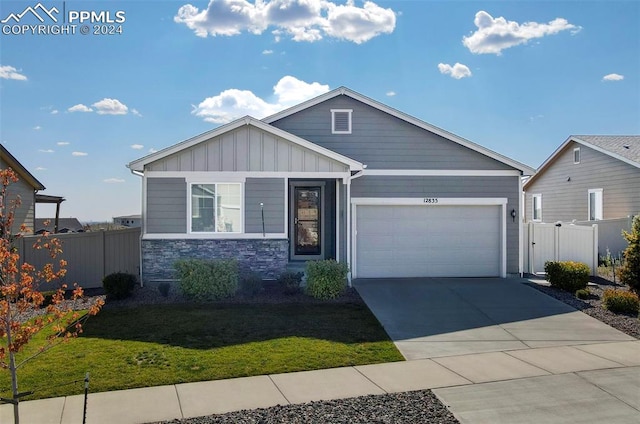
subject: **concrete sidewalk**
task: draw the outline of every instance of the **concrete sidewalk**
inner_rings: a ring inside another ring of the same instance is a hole
[[[640,419],[640,340],[630,341],[520,349],[433,358],[401,362],[183,384],[89,394],[87,424],[107,423],[144,423],[304,402],[425,389],[432,389],[462,423],[589,423],[639,423]],[[83,396],[70,396],[21,403],[21,422],[33,424],[82,423]],[[12,406],[0,406],[0,423],[12,423]]]

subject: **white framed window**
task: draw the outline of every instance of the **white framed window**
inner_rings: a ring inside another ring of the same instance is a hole
[[[588,189],[588,221],[603,220],[603,189]]]
[[[573,163],[575,164],[579,164],[580,162],[580,149],[579,147],[573,149],[573,153],[574,159]]]
[[[532,220],[535,221],[542,221],[542,194],[533,194],[532,197]]]
[[[352,134],[352,109],[331,109],[332,123],[332,134]]]
[[[191,233],[242,233],[242,183],[190,183],[189,215],[190,221],[189,227]]]

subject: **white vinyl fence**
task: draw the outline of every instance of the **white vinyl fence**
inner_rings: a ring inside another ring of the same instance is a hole
[[[586,221],[576,222],[577,225],[590,226],[594,224],[598,225],[598,246],[599,256],[603,257],[607,255],[607,251],[614,258],[621,257],[628,244],[627,240],[622,235],[622,231],[631,232],[633,217],[627,217],[625,218],[611,219],[595,221]]]
[[[548,261],[573,261],[586,263],[590,267],[592,275],[596,275],[598,262],[598,225],[586,226],[563,223],[552,224],[528,222],[524,224],[523,239],[524,273],[539,274],[544,273],[544,264]]]

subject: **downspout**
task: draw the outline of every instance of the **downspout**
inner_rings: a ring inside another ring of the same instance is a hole
[[[142,253],[142,240],[143,234],[145,230],[145,217],[141,215],[141,223],[140,242],[139,247],[140,245],[139,258],[139,273],[140,287],[144,287],[142,276],[142,264],[143,260]],[[133,169],[129,169],[132,174],[143,178],[142,182],[143,188],[142,186],[141,207],[141,213],[144,213],[145,191],[145,184],[144,173]]]
[[[352,249],[352,244],[351,213],[351,181],[364,175],[364,169],[363,169],[350,176],[346,178],[346,205],[345,205],[347,213],[347,229],[346,234],[347,238],[346,249],[346,257],[347,263],[349,267],[348,280],[348,284],[350,288],[352,285],[352,281],[351,274],[352,276],[352,271],[351,267],[353,262],[351,257]],[[366,165],[362,167],[366,169]]]

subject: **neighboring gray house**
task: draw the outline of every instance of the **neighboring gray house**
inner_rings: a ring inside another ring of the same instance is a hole
[[[524,183],[525,197],[525,221],[554,223],[558,221],[585,224],[597,223],[603,220],[607,221],[599,224],[599,253],[603,256],[608,248],[613,253],[617,254],[627,245],[621,235],[622,229],[629,229],[630,218],[640,212],[640,136],[572,135],[539,167],[536,173]]]
[[[505,276],[522,272],[521,231],[521,176],[533,174],[533,169],[346,88],[340,88],[261,120],[245,117],[130,163],[128,167],[143,178],[142,281],[172,279],[172,263],[179,258],[212,258],[235,257],[267,278],[274,278],[292,262],[329,258],[350,264],[351,278],[443,276]]]
[[[34,223],[35,215],[36,195],[37,191],[45,189],[44,185],[35,178],[3,145],[0,145],[0,168],[3,169],[11,168],[17,175],[19,179],[18,182],[10,184],[8,188],[9,198],[4,200],[5,207],[10,205],[8,203],[20,196],[21,206],[15,210],[14,224],[12,230],[12,234],[18,234],[23,223],[26,227],[28,233],[34,233]]]
[[[142,218],[140,214],[136,215],[118,216],[113,218],[113,224],[119,225],[127,227],[136,228],[141,227],[142,223]]]

